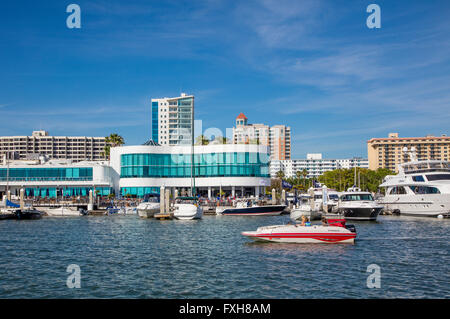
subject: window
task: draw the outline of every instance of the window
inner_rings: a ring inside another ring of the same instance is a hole
[[[424,177],[421,175],[417,175],[419,176],[412,176],[413,181],[418,182],[424,182]]]
[[[426,175],[428,181],[445,180],[450,180],[450,174],[437,174],[433,175]]]
[[[435,187],[421,186],[410,186],[411,190],[416,194],[440,194],[440,193],[439,189]]]
[[[393,187],[390,192],[389,194],[394,195],[400,195],[407,194],[407,193],[404,187],[402,186],[398,186],[400,187]]]
[[[373,201],[373,198],[371,194],[348,194],[341,196],[341,201]]]

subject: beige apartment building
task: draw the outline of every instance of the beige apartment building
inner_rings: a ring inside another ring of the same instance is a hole
[[[106,143],[105,137],[79,137],[57,136],[49,136],[48,132],[44,131],[34,131],[31,136],[6,136],[0,137],[0,161],[3,159],[5,154],[11,159],[18,159],[22,160],[44,155],[51,159],[57,159],[72,160],[73,162],[102,160],[106,159],[103,154]]]
[[[276,125],[271,127],[263,124],[249,124],[246,116],[241,112],[236,119],[236,127],[233,127],[233,144],[258,144],[268,146],[270,150],[271,160],[287,160],[291,159],[291,128],[284,125]]]
[[[409,151],[414,146],[419,160],[450,160],[449,151],[450,153],[450,137],[448,137],[444,134],[439,137],[429,135],[425,137],[418,137],[400,138],[397,133],[390,133],[387,138],[372,138],[367,143],[368,151],[369,169],[375,170],[379,168],[386,168],[398,172],[398,164],[404,163],[410,160],[407,154],[403,152],[403,148],[407,147]]]

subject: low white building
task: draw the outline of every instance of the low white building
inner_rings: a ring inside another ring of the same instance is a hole
[[[90,190],[101,196],[107,196],[113,191],[114,171],[108,166],[108,162],[104,161],[87,161],[74,163],[69,160],[51,160],[47,161],[40,159],[27,161],[25,160],[9,161],[4,165],[0,165],[0,198],[7,194],[8,190],[13,197],[19,195],[20,189],[24,188],[25,196],[34,198],[79,197],[88,196]]]
[[[314,178],[323,174],[324,172],[337,169],[348,169],[356,167],[368,168],[368,160],[362,158],[356,157],[348,159],[323,159],[321,153],[316,153],[314,154],[308,154],[306,159],[283,160],[279,161],[271,161],[270,168],[270,174],[272,178],[275,178],[278,171],[283,171],[286,177],[295,177],[297,172],[305,170],[308,172],[307,178]]]
[[[191,186],[195,186],[196,193],[210,198],[217,196],[220,191],[232,196],[253,195],[257,196],[264,193],[266,186],[270,186],[269,165],[269,156],[267,147],[262,145],[242,144],[237,145],[229,144],[194,146],[194,180],[191,179],[192,146],[166,146],[154,145],[126,146],[111,148],[111,155],[110,164],[118,179],[114,181],[116,195],[141,197],[148,193],[159,192],[162,186],[171,189],[172,195],[177,188],[179,194],[185,192],[190,193]]]

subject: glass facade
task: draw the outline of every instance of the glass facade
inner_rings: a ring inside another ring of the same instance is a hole
[[[81,168],[9,168],[9,181],[91,181],[93,178],[93,171],[92,167]],[[7,181],[7,168],[0,168],[0,181]]]
[[[194,173],[195,177],[235,177],[239,176],[248,177],[269,177],[269,165],[266,158],[260,158],[261,154],[257,153],[242,152],[218,153],[195,154],[194,165],[195,172]],[[170,178],[191,177],[191,154],[123,154],[121,157],[121,178],[149,178],[153,177]]]
[[[160,193],[160,187],[124,187],[120,188],[120,194],[125,197],[125,196],[129,195],[133,197],[142,197],[146,194],[153,193]]]
[[[158,143],[158,102],[152,102],[152,140],[157,143]]]
[[[53,198],[65,196],[66,197],[89,196],[89,191],[92,189],[94,193],[94,187],[66,187],[62,188],[42,187],[35,187],[33,188],[25,188],[25,196],[30,197]],[[113,190],[109,187],[96,187],[95,190],[98,196],[108,196]]]

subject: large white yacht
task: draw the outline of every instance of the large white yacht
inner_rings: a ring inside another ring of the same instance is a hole
[[[379,202],[384,205],[384,210],[395,214],[417,216],[446,217],[450,217],[450,161],[433,160],[419,161],[416,155],[414,146],[409,153],[406,147],[402,152],[408,152],[411,161],[400,165],[398,175],[387,175],[380,186],[386,189],[386,195]]]

